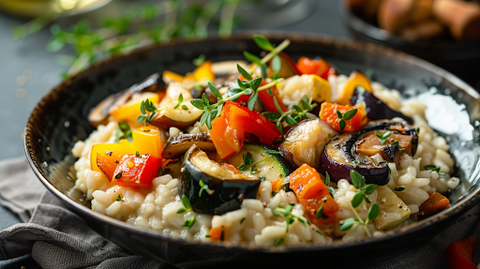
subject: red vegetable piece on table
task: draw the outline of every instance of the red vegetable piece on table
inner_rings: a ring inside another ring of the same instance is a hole
[[[471,236],[464,240],[454,241],[446,248],[444,252],[445,258],[450,269],[478,269],[472,262],[473,251],[476,246],[476,242],[475,237]]]
[[[305,207],[311,222],[317,226],[336,223],[336,215],[339,209],[338,205],[331,195],[326,185],[321,179],[320,174],[313,168],[306,164],[305,163],[289,175],[290,187],[295,193],[299,202]],[[321,209],[321,213],[317,212]]]
[[[158,171],[162,163],[161,159],[154,156],[147,154],[138,156],[133,154],[125,155],[117,166],[114,173],[114,183],[120,186],[128,187],[143,188],[150,188],[153,180],[157,174]]]

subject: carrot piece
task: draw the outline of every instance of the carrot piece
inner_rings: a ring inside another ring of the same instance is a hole
[[[212,241],[223,241],[225,236],[225,233],[223,225],[222,227],[214,227],[209,231],[209,235]]]
[[[363,109],[357,108],[357,113],[352,118],[348,120],[343,120],[345,121],[345,125],[343,130],[341,129],[340,124],[341,119],[338,117],[337,110],[343,114],[348,111],[356,108],[352,106],[345,106],[326,102],[322,102],[320,113],[320,118],[327,123],[333,128],[339,131],[348,132],[354,132],[360,130],[362,127],[363,119],[366,113]]]
[[[441,211],[450,206],[450,201],[446,197],[441,194],[437,192],[429,192],[429,197],[424,203],[420,205],[419,209],[419,213],[421,217],[421,218],[425,218],[429,216],[433,215]]]
[[[337,203],[331,196],[327,187],[321,179],[320,174],[313,168],[307,164],[304,164],[291,173],[289,177],[290,187],[295,193],[300,203],[305,207],[311,221],[313,223],[317,225],[328,224],[334,223],[336,219],[336,214],[339,208]],[[320,209],[323,214],[317,214]]]
[[[272,182],[272,191],[275,192],[279,192],[281,189],[283,185],[283,179],[277,179]]]
[[[464,269],[474,269],[478,268],[472,262],[473,251],[476,246],[476,241],[474,236],[470,236],[470,237],[464,240],[460,240],[452,242],[445,250],[444,253],[447,264],[450,269],[455,269],[459,268]]]

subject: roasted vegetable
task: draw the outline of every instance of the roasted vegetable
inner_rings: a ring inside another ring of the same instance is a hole
[[[210,159],[205,152],[194,144],[186,153],[183,165],[183,172],[181,188],[181,193],[187,196],[194,211],[199,213],[220,215],[233,210],[239,209],[244,199],[255,198],[260,185],[260,181],[257,175],[246,175],[239,172],[230,165],[223,165]]]
[[[149,154],[142,155],[132,154],[128,154],[123,156],[122,160],[120,161],[115,170],[114,175],[113,182],[120,186],[138,188],[150,188],[152,184],[152,180],[154,179],[158,172],[162,162],[161,159],[156,157]]]
[[[384,185],[388,183],[389,179],[389,169],[386,163],[375,163],[372,158],[373,155],[379,154],[386,159],[395,159],[396,153],[401,151],[414,156],[418,142],[418,137],[414,128],[402,122],[381,122],[369,126],[352,134],[346,133],[333,137],[324,149],[321,159],[321,166],[319,171],[324,174],[327,172],[330,174],[331,180],[335,182],[341,179],[345,179],[350,180],[350,170],[354,169],[365,177],[367,183],[371,183],[379,185]],[[386,139],[384,143],[382,139]]]
[[[136,129],[132,132],[133,142],[136,151],[138,151],[140,155],[148,154],[152,155],[162,160],[163,143],[161,139],[161,131],[157,127],[149,125],[150,126],[144,126]]]
[[[278,73],[278,77],[281,78],[288,78],[295,75],[301,75],[301,73],[298,69],[295,63],[286,53],[282,52],[281,51],[278,55],[280,56],[281,63],[281,67]],[[267,76],[268,77],[272,78],[273,77],[275,72],[272,66],[272,61],[274,60],[270,60],[267,65],[269,66]]]
[[[316,75],[312,74],[305,74],[300,76],[296,75],[286,79],[278,84],[277,83],[278,95],[281,101],[287,105],[297,105],[302,98],[306,95],[308,98],[312,98],[312,100],[319,103],[324,102],[331,102],[331,94],[330,85],[328,81]]]
[[[292,169],[290,165],[280,155],[278,151],[270,149],[260,145],[249,144],[245,144],[242,148],[239,153],[228,158],[226,162],[233,165],[241,172],[247,174],[253,174],[258,176],[262,180],[266,180],[272,182],[278,179],[284,180],[290,173]]]
[[[325,122],[317,118],[313,119],[304,120],[300,122],[286,133],[285,139],[280,146],[279,149],[283,157],[289,161],[294,167],[298,167],[305,163],[315,168],[319,168],[321,156],[325,146],[330,140],[334,136],[338,134],[338,132]]]
[[[319,58],[312,59],[307,57],[300,57],[298,61],[297,62],[297,67],[301,74],[313,74],[318,76],[326,80],[328,79],[328,74],[331,67],[329,63],[326,60]]]
[[[164,155],[163,156],[168,159],[173,159],[178,158],[184,155],[187,150],[194,144],[204,151],[215,151],[215,147],[211,138],[209,134],[205,132],[200,133],[192,134],[180,134],[169,138],[165,146],[163,151]]]
[[[365,112],[360,108],[350,106],[346,106],[325,102],[321,106],[320,114],[320,118],[331,126],[338,131],[343,132],[354,132],[360,130],[365,116]]]
[[[343,88],[344,89],[336,89],[336,93],[332,93],[332,101],[341,105],[351,105],[350,98],[353,94],[356,87],[360,86],[364,88],[369,92],[373,92],[369,78],[361,72],[356,70],[350,74],[349,78]]]
[[[159,74],[155,73],[147,78],[139,84],[135,84],[128,89],[116,94],[111,95],[105,99],[94,108],[92,110],[89,114],[88,118],[90,123],[95,126],[102,124],[107,124],[110,113],[125,105],[131,98],[135,93],[146,92],[152,92],[159,91],[162,87]]]
[[[388,186],[377,186],[376,189],[378,191],[377,202],[379,206],[379,213],[375,221],[376,227],[380,230],[388,230],[396,226],[405,220],[408,219],[412,211]]]
[[[135,149],[133,143],[126,140],[123,140],[118,143],[113,143],[97,144],[93,145],[90,154],[90,158],[91,168],[93,171],[102,172],[108,179],[110,182],[114,176],[114,172],[116,168],[118,163],[122,160],[123,156],[129,154],[135,154]]]
[[[298,200],[305,208],[310,221],[314,224],[318,226],[329,224],[334,224],[336,220],[336,215],[339,209],[338,205],[331,195],[327,187],[316,170],[308,165],[304,164],[295,170],[289,177],[290,188],[295,192]]]
[[[361,87],[356,87],[354,93],[350,99],[352,104],[360,104],[363,102],[365,102],[367,116],[370,120],[391,119],[398,117],[404,119],[408,124],[413,124],[413,120],[410,117],[406,116],[400,112],[393,110],[389,107],[382,101],[376,97],[371,93],[365,90]]]
[[[415,214],[415,219],[420,220],[426,218],[435,214],[449,207],[450,206],[450,202],[448,198],[447,198],[443,195],[437,192],[429,192],[429,197],[425,202],[421,204],[419,208],[419,212]]]

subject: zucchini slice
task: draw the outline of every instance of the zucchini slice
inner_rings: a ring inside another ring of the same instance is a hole
[[[205,152],[201,150],[198,146],[193,145],[186,153],[182,169],[183,170],[182,183],[180,189],[180,193],[187,196],[194,211],[199,213],[219,215],[234,210],[239,209],[244,199],[252,199],[256,197],[260,183],[258,176],[254,175],[247,175],[240,173],[234,169],[230,168],[228,164],[224,165],[210,159]]]
[[[284,158],[280,154],[276,154],[274,150],[269,149],[265,146],[252,144],[245,144],[238,154],[228,158],[226,162],[233,165],[241,172],[245,174],[255,174],[262,180],[266,180],[272,182],[278,179],[283,179],[291,173],[292,168]],[[251,163],[255,165],[245,165],[245,158],[249,153],[251,155],[252,159]]]

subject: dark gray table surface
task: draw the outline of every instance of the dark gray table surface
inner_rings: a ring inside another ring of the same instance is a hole
[[[29,114],[37,102],[51,89],[61,81],[61,75],[67,68],[57,64],[55,55],[46,51],[46,45],[50,35],[49,29],[45,29],[20,41],[12,39],[12,27],[27,22],[0,12],[0,127],[0,160],[24,155],[22,135],[24,126]],[[267,26],[263,25],[245,27],[241,29],[256,30],[280,30],[322,34],[345,38],[353,38],[343,23],[340,14],[339,1],[321,0],[316,3],[308,16],[301,20],[278,27]],[[129,1],[123,0],[116,0],[106,6],[88,14],[80,15],[66,19],[72,21],[85,16],[95,19],[102,15],[119,13],[123,10]],[[10,226],[21,221],[7,209],[0,206],[0,230]],[[13,261],[0,261],[0,267],[17,268],[28,265],[36,265],[32,260],[27,257],[22,259]],[[479,89],[480,81],[466,81]]]

